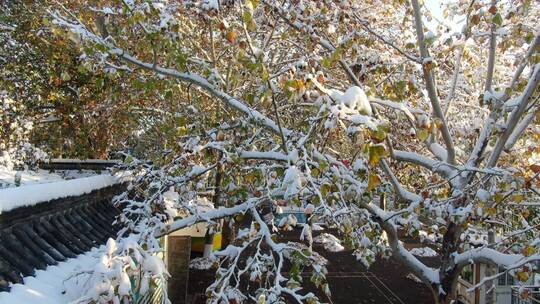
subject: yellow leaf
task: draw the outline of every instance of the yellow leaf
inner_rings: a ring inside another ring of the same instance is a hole
[[[530,256],[534,254],[536,250],[535,249],[533,246],[529,246],[525,247],[522,251],[522,254],[525,256]]]
[[[486,214],[491,215],[495,215],[496,213],[496,208],[486,208]]]
[[[528,281],[529,277],[529,274],[527,272],[519,271],[517,273],[517,277],[520,281],[524,282]]]
[[[250,173],[246,175],[245,179],[248,184],[252,184],[256,179],[257,175],[255,174],[257,173],[251,172]]]
[[[322,196],[325,197],[326,197],[329,192],[331,188],[331,185],[326,183],[322,185],[321,184],[320,191]]]
[[[226,35],[226,39],[231,43],[236,43],[237,39],[237,33],[233,31],[229,31]]]
[[[376,165],[383,156],[385,156],[385,149],[383,145],[370,145],[367,149],[369,161],[369,164],[372,166]]]
[[[501,201],[505,198],[504,197],[501,193],[496,193],[494,196],[494,201],[497,203],[503,202]]]
[[[515,194],[514,196],[513,194],[513,199],[515,203],[519,203],[523,201],[524,197],[522,194]]]
[[[380,177],[376,174],[370,173],[368,179],[368,184],[367,191],[371,191],[372,190],[376,187],[381,183]]]
[[[427,139],[429,135],[428,131],[425,129],[421,129],[417,131],[417,137],[421,140],[423,141]]]
[[[187,128],[184,126],[179,127],[177,129],[177,133],[179,136],[183,136],[187,134],[188,132]]]

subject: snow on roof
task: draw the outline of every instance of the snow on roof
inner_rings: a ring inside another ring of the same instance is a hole
[[[20,184],[23,185],[41,183],[45,183],[59,181],[63,180],[62,176],[43,170],[31,171],[33,170],[18,171],[8,170],[7,168],[0,166],[0,188],[14,187],[16,182],[15,180],[17,175],[20,180]]]
[[[50,266],[43,270],[36,270],[36,277],[24,277],[24,284],[12,284],[10,292],[0,292],[0,303],[19,304],[35,303],[46,304],[54,304],[69,303],[81,297],[83,286],[84,288],[85,275],[75,276],[72,275],[92,268],[99,263],[99,260],[105,250],[105,246],[101,246],[90,251],[75,258],[70,259],[55,266]]]
[[[110,164],[112,165],[121,163],[121,160],[117,160],[113,159],[114,160],[94,159],[86,159],[82,160],[76,159],[68,159],[58,158],[56,159],[51,159],[47,162],[50,163],[75,163],[88,164],[86,163],[93,164]]]
[[[85,194],[98,189],[113,185],[121,181],[119,177],[108,174],[103,174],[94,176],[82,178],[39,184],[32,184],[14,188],[0,189],[0,214],[20,207],[37,205],[36,204],[60,198]]]
[[[54,173],[47,170],[37,169],[39,170],[26,170],[20,171],[10,170],[0,165],[0,189],[14,187],[16,187],[17,179],[19,179],[20,186],[23,186],[32,184],[56,182],[60,181],[92,176],[97,174],[95,170],[54,170]]]

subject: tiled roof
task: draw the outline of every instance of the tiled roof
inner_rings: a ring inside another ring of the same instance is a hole
[[[23,276],[33,276],[36,269],[43,269],[50,265],[55,265],[59,262],[76,256],[106,242],[109,237],[115,237],[119,227],[113,225],[115,217],[120,211],[111,204],[112,197],[122,191],[124,185],[118,184],[77,196],[72,196],[53,200],[32,206],[19,208],[0,214],[0,291],[9,290],[9,283],[21,283]]]

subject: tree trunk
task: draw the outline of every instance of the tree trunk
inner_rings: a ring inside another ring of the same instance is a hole
[[[436,291],[438,299],[436,302],[442,304],[451,303],[456,297],[456,292],[457,280],[461,272],[461,268],[455,265],[453,255],[458,249],[460,243],[459,238],[462,228],[454,223],[452,222],[448,225],[448,229],[443,237],[441,264],[440,276],[441,280],[439,287],[443,292]]]
[[[434,298],[434,302],[438,304],[448,304],[455,303],[456,298],[457,280],[459,273],[453,278],[448,277],[448,281],[452,282],[452,283],[448,288],[444,288],[443,289],[441,285],[436,286],[437,289],[433,290]],[[440,294],[438,289],[442,288],[445,294]]]
[[[494,284],[493,280],[490,280],[486,282],[485,289],[486,295],[485,293],[485,298],[486,304],[493,304],[495,303],[494,298],[494,289],[493,291]],[[497,271],[494,265],[492,264],[487,264],[486,267],[486,277],[488,277],[493,276],[496,272]],[[488,230],[488,244],[490,245],[494,243],[495,243],[495,233],[493,229],[493,228]]]
[[[218,161],[217,170],[215,178],[213,201],[214,208],[217,208],[221,206],[221,184],[223,172],[223,163],[222,165],[221,160],[223,153],[219,151],[219,156]],[[203,257],[208,257],[213,250],[214,233],[210,233],[210,229],[207,230],[205,237],[205,242],[203,254]],[[223,232],[223,227],[222,230]]]
[[[222,229],[222,247],[226,247],[234,241],[235,237],[235,231],[231,226],[231,224],[235,223],[233,219],[225,218],[224,221]]]

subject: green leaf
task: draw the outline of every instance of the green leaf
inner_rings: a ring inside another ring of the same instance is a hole
[[[405,48],[410,49],[415,48],[415,44],[411,42],[410,42],[406,44],[405,47]]]
[[[63,71],[61,74],[61,79],[64,81],[69,81],[71,78],[70,74],[66,71]]]
[[[108,48],[104,45],[99,43],[95,45],[95,47],[98,51],[105,52],[107,49]]]
[[[379,161],[385,154],[385,149],[383,145],[372,145],[368,146],[368,154],[369,164],[372,166],[376,165]]]
[[[503,20],[501,15],[499,14],[501,13],[498,13],[493,17],[492,22],[498,25],[498,26],[502,26]]]
[[[325,68],[330,68],[332,64],[332,62],[330,58],[325,58],[321,60],[321,65]]]
[[[265,82],[269,80],[269,76],[270,76],[267,70],[265,69],[263,69],[262,74],[262,80]]]
[[[321,161],[317,164],[319,165],[319,169],[322,171],[323,171],[328,168],[328,163],[323,161]]]
[[[177,124],[180,126],[186,126],[186,120],[185,116],[179,116],[177,119]]]
[[[182,70],[186,70],[187,65],[187,61],[188,57],[187,54],[181,53],[176,57],[176,62],[180,69]]]
[[[177,133],[179,136],[183,136],[187,134],[188,132],[187,128],[185,126],[181,126],[177,128]]]
[[[252,16],[251,12],[247,11],[244,11],[242,15],[243,19],[243,21],[247,24],[249,24],[252,20]]]
[[[379,142],[384,140],[389,129],[386,126],[382,125],[378,125],[376,131],[372,131],[371,134],[372,138],[374,138],[379,141]]]

